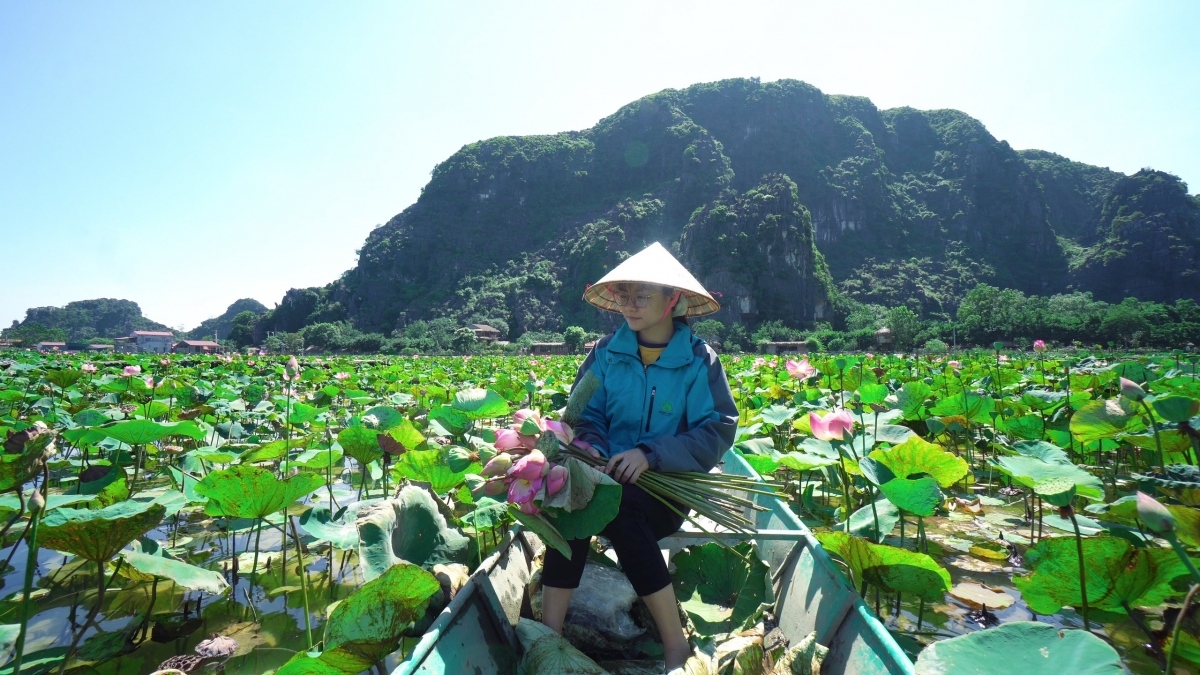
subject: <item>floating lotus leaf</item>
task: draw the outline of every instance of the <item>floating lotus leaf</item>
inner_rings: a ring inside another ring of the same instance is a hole
[[[273,472],[248,465],[238,465],[210,473],[195,487],[196,493],[209,498],[204,511],[209,515],[248,518],[263,518],[270,514],[278,512],[296,500],[314,491],[324,483],[323,477],[315,474],[300,473],[280,481]]]
[[[871,452],[869,457],[886,465],[897,478],[906,478],[914,474],[929,474],[943,487],[949,487],[967,475],[968,467],[965,461],[940,447],[917,436],[912,436],[907,441],[888,450],[876,450]]]
[[[1190,573],[1171,549],[1137,548],[1125,539],[1107,536],[1099,536],[1082,539],[1088,601],[1092,608],[1124,611],[1125,606],[1153,606],[1180,594],[1171,587],[1171,581]],[[1054,614],[1064,606],[1080,606],[1079,561],[1075,539],[1071,537],[1046,538],[1025,554],[1025,564],[1032,569],[1031,574],[1013,577],[1014,583],[1029,606],[1038,614]]]
[[[381,499],[370,499],[356,502],[346,507],[337,519],[326,505],[316,505],[300,516],[299,523],[306,532],[318,540],[328,541],[337,548],[348,550],[357,548],[359,541],[358,529],[355,521],[360,510],[383,500]]]
[[[371,662],[379,661],[398,648],[405,630],[424,615],[430,599],[440,591],[440,584],[434,576],[417,565],[401,562],[390,567],[379,576],[368,581],[339,604],[331,613],[324,632],[324,644],[327,651],[342,650]]]
[[[117,423],[109,427],[104,427],[100,429],[109,437],[131,446],[144,445],[175,435],[179,435],[201,440],[205,437],[205,432],[198,427],[194,422],[186,421],[171,423],[161,423],[148,420],[132,420]]]
[[[992,610],[1003,609],[1015,604],[1015,597],[1000,589],[996,589],[974,582],[961,582],[953,587],[950,591],[951,596],[974,608],[980,608],[985,607]]]
[[[469,541],[462,533],[448,525],[433,498],[427,491],[413,486],[405,486],[396,498],[378,501],[365,507],[359,512],[356,522],[359,538],[359,557],[365,579],[370,580],[380,577],[391,567],[403,561],[422,566],[450,563],[466,563]]]
[[[701,635],[707,636],[743,630],[754,623],[758,615],[760,605],[766,597],[766,586],[770,583],[768,566],[759,559],[749,544],[743,543],[734,548],[749,561],[741,559],[727,548],[714,542],[697,547],[690,547],[674,557],[676,568],[673,581],[677,597]]]
[[[1118,653],[1103,640],[1083,630],[1061,630],[1052,625],[1035,622],[1011,622],[998,627],[932,643],[921,652],[915,667],[917,675],[947,675],[960,673],[974,675],[1008,675],[1012,673],[1069,673],[1073,675],[1120,675],[1124,673]]]
[[[1146,428],[1137,412],[1135,403],[1123,397],[1115,399],[1090,401],[1072,414],[1069,427],[1072,434],[1082,443],[1093,443],[1098,440],[1115,438],[1118,434],[1139,432]]]
[[[93,562],[106,562],[133,540],[149,531],[160,523],[166,511],[162,504],[126,501],[100,509],[86,510],[61,508],[51,512],[42,519],[37,541],[40,546],[73,554]]]
[[[143,574],[170,579],[178,586],[191,590],[196,590],[214,594],[221,594],[230,587],[221,573],[205,569],[180,561],[158,555],[126,550],[121,553],[127,564]]]

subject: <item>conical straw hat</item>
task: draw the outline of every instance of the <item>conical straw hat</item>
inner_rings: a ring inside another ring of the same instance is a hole
[[[671,253],[660,244],[656,242],[642,251],[627,259],[586,290],[583,297],[589,303],[607,311],[620,312],[614,296],[615,285],[623,283],[658,285],[682,290],[682,296],[673,315],[694,317],[712,314],[720,309],[720,305]],[[682,307],[686,301],[686,312]]]

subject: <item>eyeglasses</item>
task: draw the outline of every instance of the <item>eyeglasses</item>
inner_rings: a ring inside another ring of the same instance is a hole
[[[631,295],[627,293],[616,292],[612,294],[615,301],[618,306],[623,307],[631,306],[638,309],[645,308],[650,302],[653,296],[649,294],[641,294]]]

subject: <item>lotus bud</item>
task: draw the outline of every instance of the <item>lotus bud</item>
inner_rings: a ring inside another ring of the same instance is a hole
[[[462,447],[450,447],[447,452],[447,465],[450,470],[456,473],[464,471],[474,462],[478,460],[478,455],[472,451]]]
[[[511,455],[506,453],[500,453],[487,462],[481,473],[482,476],[488,477],[504,475],[513,465],[513,459]]]
[[[507,473],[508,477],[529,481],[541,479],[549,471],[549,464],[545,456],[541,451],[534,449],[514,463]]]
[[[136,365],[126,366],[123,370],[123,377],[133,377],[139,375],[141,371],[141,367]]]
[[[1123,377],[1119,381],[1121,394],[1130,399],[1140,402],[1145,398],[1146,394],[1145,390],[1138,384]]]
[[[97,372],[97,368],[94,364],[88,363],[84,363],[81,367],[82,371],[89,374],[93,374]]]
[[[483,487],[484,494],[491,496],[495,496],[504,494],[508,491],[508,486],[504,480],[497,478],[486,482]]]
[[[547,475],[547,494],[553,495],[560,491],[567,481],[568,472],[565,466],[555,464],[552,467]]]
[[[1046,343],[1042,340],[1038,340],[1034,341],[1033,346],[1033,350],[1037,353],[1046,353],[1047,349]]]
[[[46,503],[45,499],[40,489],[35,489],[28,503],[28,509],[31,514],[38,514],[44,510]]]
[[[1175,531],[1175,518],[1166,507],[1154,498],[1139,491],[1137,495],[1137,506],[1138,516],[1142,523],[1155,532],[1161,534],[1167,534]]]

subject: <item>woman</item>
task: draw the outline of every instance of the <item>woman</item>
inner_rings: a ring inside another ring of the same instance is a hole
[[[607,457],[606,473],[624,485],[620,510],[602,533],[612,543],[625,574],[652,614],[662,637],[667,670],[681,666],[692,653],[682,630],[669,572],[657,541],[678,530],[685,518],[638,487],[635,482],[644,471],[710,471],[734,441],[738,415],[721,363],[712,349],[690,331],[685,318],[713,313],[719,309],[718,303],[666,249],[656,243],[622,263],[584,293],[584,299],[602,309],[622,313],[627,324],[598,342],[581,367],[576,381],[591,370],[602,382],[574,431],[599,456]],[[543,571],[543,622],[560,634],[571,597],[583,574],[589,541],[571,540],[571,559],[552,549],[547,549]]]

